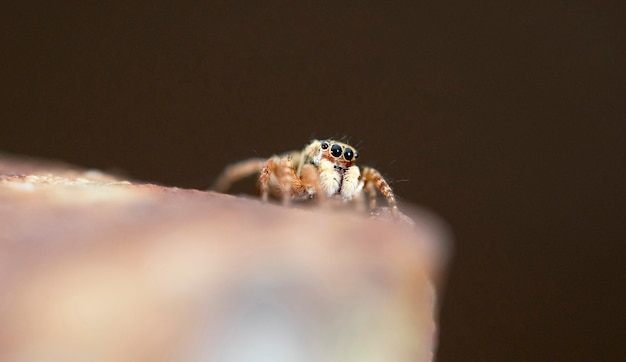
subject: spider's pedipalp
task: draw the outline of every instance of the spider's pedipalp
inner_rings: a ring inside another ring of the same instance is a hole
[[[340,191],[341,181],[341,174],[335,170],[335,165],[331,162],[325,159],[321,159],[318,167],[318,171],[319,175],[321,188],[322,188],[328,197],[333,195]]]
[[[354,165],[344,171],[341,187],[341,194],[344,200],[350,200],[355,196],[360,194],[363,186],[363,182],[361,179],[361,173],[359,167]]]

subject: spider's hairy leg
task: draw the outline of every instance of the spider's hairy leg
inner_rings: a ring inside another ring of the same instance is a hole
[[[295,199],[302,200],[310,198],[311,192],[309,191],[321,189],[319,185],[319,176],[317,175],[315,167],[311,165],[306,165],[303,167],[304,173],[299,176],[296,171],[293,159],[291,155],[281,158],[280,177],[279,175],[284,205],[288,205],[291,199]]]
[[[280,159],[280,167],[277,173],[277,177],[281,192],[282,203],[287,207],[290,203],[292,195],[292,187],[294,187],[297,179],[291,157],[287,156]]]
[[[368,206],[370,210],[374,210],[376,207],[376,190],[375,185],[373,180],[367,180],[365,183],[365,189],[368,195]]]
[[[289,205],[292,198],[303,198],[308,197],[308,193],[307,188],[302,181],[297,175],[295,171],[291,155],[280,157],[274,156],[267,160],[262,168],[259,177],[259,185],[262,199],[265,203],[268,199],[271,191],[275,196],[280,196],[284,205]]]
[[[262,200],[264,202],[268,202],[269,192],[269,185],[271,174],[276,174],[277,164],[280,160],[277,156],[273,156],[265,161],[260,172],[258,182]]]
[[[301,152],[299,152],[296,159],[298,160],[294,159],[294,163],[298,165],[297,171],[301,175],[304,165],[311,161],[320,148],[320,141],[316,140],[312,140]]]
[[[399,216],[397,207],[395,197],[391,188],[381,175],[380,172],[372,168],[367,167],[363,169],[363,177],[366,183],[370,181],[373,182],[376,187],[386,199],[391,211],[393,218],[397,220]]]
[[[233,183],[250,176],[254,174],[258,174],[263,168],[266,161],[265,159],[257,158],[254,158],[238,162],[227,167],[218,177],[210,189],[220,192],[227,192]]]
[[[302,153],[303,152],[294,150],[284,154],[280,157],[289,157],[294,165],[299,164],[302,157],[301,156]]]
[[[306,187],[309,194],[313,193],[317,196],[318,201],[322,206],[326,205],[327,197],[326,193],[322,188],[320,181],[320,177],[315,166],[310,164],[304,164],[301,170],[301,178],[302,184]]]

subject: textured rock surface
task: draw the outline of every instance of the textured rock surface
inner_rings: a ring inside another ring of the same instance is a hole
[[[348,212],[337,213],[317,208],[291,209],[233,196],[121,181],[99,172],[77,170],[66,166],[0,156],[0,361],[430,361],[435,347],[437,310],[435,288],[443,263],[442,232],[425,216],[414,216],[415,225],[390,222],[383,211],[377,220]]]

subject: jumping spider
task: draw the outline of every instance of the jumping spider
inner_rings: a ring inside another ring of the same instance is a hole
[[[315,198],[322,204],[326,203],[329,199],[339,199],[344,202],[357,201],[357,207],[363,204],[363,190],[367,191],[369,209],[373,211],[376,207],[376,188],[385,197],[394,219],[398,219],[398,211],[395,198],[392,189],[376,169],[368,167],[359,168],[355,163],[359,155],[353,146],[329,139],[327,140],[313,140],[301,151],[293,151],[279,156],[275,155],[267,159],[254,158],[236,163],[226,168],[214,184],[213,189],[222,192],[227,191],[232,183],[256,173],[259,174],[258,183],[263,201],[267,201],[269,194],[281,198],[284,204],[288,204],[292,200],[303,200]]]

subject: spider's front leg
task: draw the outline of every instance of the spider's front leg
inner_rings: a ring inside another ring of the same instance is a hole
[[[370,207],[375,205],[375,193],[372,186],[375,186],[386,199],[392,214],[393,218],[397,220],[399,216],[395,196],[391,188],[381,175],[380,172],[373,168],[365,167],[363,170],[362,177],[366,185],[366,189],[370,195]]]
[[[301,181],[303,185],[308,191],[307,191],[309,195],[315,195],[318,201],[322,206],[326,206],[327,197],[326,193],[323,189],[321,183],[320,176],[317,169],[314,165],[310,164],[306,164],[301,167]]]
[[[375,184],[372,180],[368,180],[365,184],[365,189],[368,195],[368,206],[370,210],[374,210],[376,207],[376,197],[377,197]]]
[[[273,156],[266,161],[261,170],[258,180],[261,197],[263,202],[267,202],[268,200],[270,189],[269,190],[270,179],[272,174],[276,175],[277,171],[277,162],[279,162],[279,158],[277,156]]]
[[[268,199],[270,191],[273,191],[281,197],[284,205],[288,205],[292,198],[303,198],[308,196],[307,188],[298,176],[295,171],[291,156],[288,155],[281,158],[274,156],[267,160],[261,171],[259,178],[259,183],[262,199],[265,203]]]

